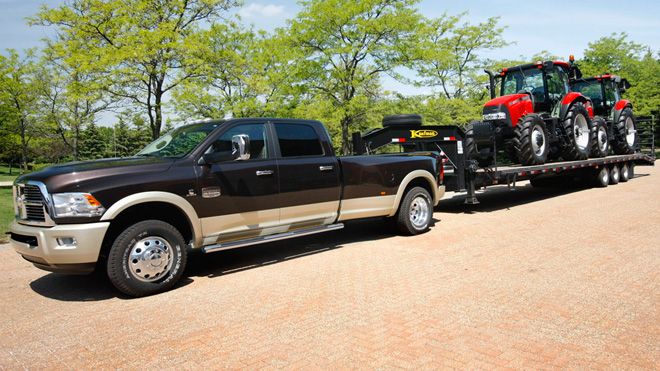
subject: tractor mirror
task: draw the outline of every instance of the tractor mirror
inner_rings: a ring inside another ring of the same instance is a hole
[[[630,88],[631,86],[627,79],[621,79],[620,83],[619,84],[619,88],[622,92]]]

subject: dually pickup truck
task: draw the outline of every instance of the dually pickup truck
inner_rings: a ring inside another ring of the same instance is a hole
[[[344,221],[372,217],[391,217],[402,233],[413,235],[427,231],[432,221],[433,208],[444,194],[442,159],[435,152],[386,155],[336,157],[327,131],[319,121],[287,119],[256,118],[198,122],[178,128],[151,143],[133,157],[69,163],[19,177],[14,186],[16,220],[10,228],[10,241],[18,253],[39,268],[55,272],[84,274],[103,268],[116,288],[129,296],[144,296],[171,289],[183,274],[188,250],[196,249],[211,252],[339,229]]]

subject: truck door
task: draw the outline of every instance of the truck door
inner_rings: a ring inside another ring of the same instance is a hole
[[[277,122],[273,124],[276,133],[278,158],[277,163],[280,185],[280,199],[281,211],[280,218],[282,225],[294,229],[332,223],[336,219],[339,206],[340,192],[340,171],[338,162],[334,154],[328,148],[324,148],[320,139],[326,133],[319,133],[316,127],[310,124],[300,123]]]
[[[209,165],[203,165],[199,189],[201,217],[205,244],[222,242],[259,236],[268,228],[279,225],[279,190],[277,169],[268,126],[265,122],[241,122],[223,131],[204,153],[227,152],[232,151],[232,137],[241,134],[249,136],[249,159],[230,159]]]

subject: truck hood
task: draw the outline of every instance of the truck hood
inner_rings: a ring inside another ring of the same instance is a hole
[[[494,106],[504,105],[508,103],[526,96],[528,96],[528,94],[512,94],[510,95],[500,96],[489,101],[484,104],[485,107]]]
[[[175,160],[169,158],[147,157],[131,157],[129,158],[114,158],[89,161],[74,162],[51,166],[40,171],[24,175],[18,178],[16,182],[37,181],[44,183],[50,193],[85,191],[90,192],[84,186],[91,183],[108,182],[142,173],[147,180],[150,174],[164,172],[170,168]]]

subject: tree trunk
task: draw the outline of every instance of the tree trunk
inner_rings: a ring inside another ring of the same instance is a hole
[[[348,115],[344,115],[344,116],[341,120],[342,141],[341,146],[341,155],[350,155],[351,153],[350,131],[351,125],[352,127],[353,120],[352,116]]]
[[[20,125],[21,148],[21,165],[22,171],[21,173],[27,172],[28,168],[27,162],[28,154],[28,144],[26,138],[26,130],[25,123],[22,119]]]

